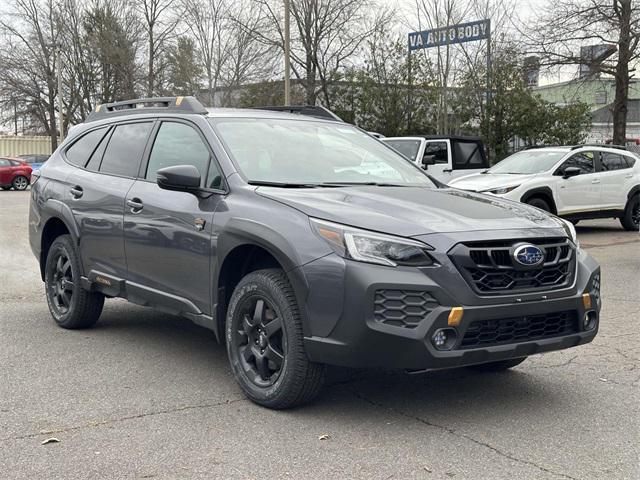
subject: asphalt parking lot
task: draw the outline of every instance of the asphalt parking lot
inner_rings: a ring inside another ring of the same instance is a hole
[[[56,327],[49,315],[36,262],[27,243],[28,192],[0,192],[0,478],[15,479],[53,478],[75,479],[182,478],[260,479],[267,478],[470,479],[639,479],[640,471],[640,235],[623,231],[616,220],[582,221],[577,228],[581,243],[602,263],[604,304],[600,332],[593,344],[534,357],[512,371],[498,374],[483,374],[460,370],[413,375],[388,371],[337,371],[319,399],[307,407],[277,413],[247,402],[231,376],[225,352],[210,332],[181,319],[116,300],[107,301],[99,324],[93,330],[65,331]],[[53,437],[61,441],[42,445],[41,441]]]

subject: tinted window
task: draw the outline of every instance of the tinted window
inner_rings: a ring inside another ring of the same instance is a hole
[[[624,157],[627,163],[629,168],[631,168],[635,165],[636,159],[629,156],[626,156]]]
[[[133,177],[137,175],[140,161],[145,147],[146,141],[152,126],[151,122],[135,123],[116,126],[107,146],[100,167],[100,172],[118,175]]]
[[[428,142],[426,145],[424,155],[425,158],[433,158],[436,164],[448,164],[448,147],[446,142]]]
[[[86,134],[73,143],[65,152],[67,160],[71,163],[78,166],[84,167],[98,144],[103,137],[107,130],[107,126],[90,132]]]
[[[12,166],[19,166],[23,165],[21,163],[17,161],[11,160],[10,162]]]
[[[601,152],[601,162],[603,171],[609,171],[622,169],[629,168],[626,160],[622,155],[605,152]]]
[[[159,129],[150,155],[145,178],[152,181],[156,182],[156,172],[163,168],[178,165],[194,165],[198,170],[202,178],[206,177],[210,156],[209,151],[205,144],[196,130],[190,126],[181,123],[169,122],[163,122]],[[211,168],[206,185],[215,188],[220,186],[221,179],[215,162],[211,162]]]
[[[564,162],[561,168],[563,170],[569,167],[575,167],[580,169],[580,174],[586,174],[594,172],[594,156],[593,152],[582,152],[574,155]]]
[[[4,159],[0,159],[0,167],[6,167],[10,166],[10,164],[9,160]]]
[[[476,169],[488,167],[488,162],[486,162],[482,149],[482,144],[478,142],[461,141],[457,140],[453,143],[453,169]]]

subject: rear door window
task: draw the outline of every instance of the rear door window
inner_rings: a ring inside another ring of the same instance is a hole
[[[628,164],[624,157],[621,155],[608,152],[601,152],[600,156],[602,168],[603,171],[608,171],[624,169],[629,168]]]
[[[140,163],[153,122],[142,122],[118,125],[115,128],[104,153],[99,170],[102,173],[131,177],[137,176]]]
[[[65,156],[70,163],[77,166],[84,167],[95,149],[105,134],[109,127],[103,127],[89,132],[81,137],[66,149]]]

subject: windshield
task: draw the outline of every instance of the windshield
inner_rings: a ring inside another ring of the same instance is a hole
[[[411,160],[415,162],[420,146],[421,142],[418,140],[389,140],[383,139],[382,141],[390,146]]]
[[[567,151],[533,150],[527,150],[518,152],[506,158],[488,170],[488,173],[495,174],[534,174],[544,172],[549,170],[566,155]]]
[[[306,120],[239,118],[217,118],[210,121],[236,165],[250,183],[269,183],[294,185],[371,184],[413,185],[434,187],[433,183],[423,172],[400,155],[360,130],[347,124]]]

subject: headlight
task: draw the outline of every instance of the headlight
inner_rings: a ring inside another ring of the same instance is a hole
[[[434,264],[432,257],[426,252],[433,248],[424,243],[409,239],[370,232],[322,220],[310,218],[311,224],[314,229],[333,249],[340,256],[358,261],[390,266],[429,266]]]
[[[575,228],[573,224],[569,221],[562,218],[558,218],[563,222],[563,227],[568,236],[569,236],[574,244],[578,247],[580,246],[579,241],[577,237],[577,233]]]
[[[490,193],[498,195],[500,195],[508,193],[514,190],[520,186],[518,185],[514,185],[516,186],[503,187],[485,190],[482,190],[481,193]]]

